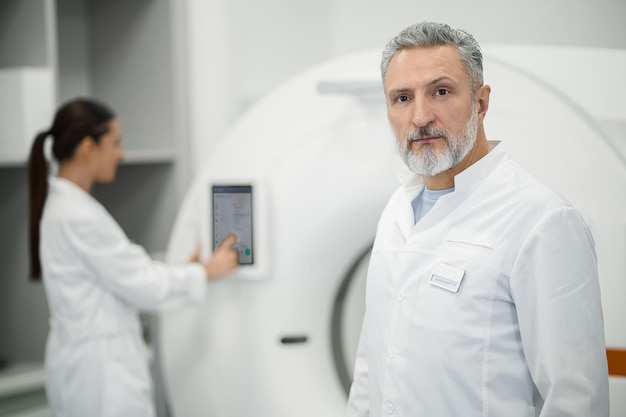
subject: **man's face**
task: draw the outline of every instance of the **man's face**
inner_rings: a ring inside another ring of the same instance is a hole
[[[408,49],[399,52],[392,58],[387,71],[384,86],[389,120],[396,137],[398,148],[405,162],[413,172],[426,176],[433,176],[449,169],[456,165],[464,158],[474,145],[478,126],[478,106],[473,97],[470,79],[455,48],[450,46]]]

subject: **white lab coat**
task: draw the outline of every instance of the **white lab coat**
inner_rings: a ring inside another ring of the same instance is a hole
[[[587,227],[575,209],[514,164],[503,150],[497,148],[455,178],[455,191],[441,197],[429,213],[414,225],[411,203],[424,186],[416,176],[392,196],[380,219],[368,272],[366,291],[366,310],[348,405],[347,416],[458,417],[605,417],[609,415],[608,381],[603,322],[594,243]]]
[[[153,261],[141,247],[130,242],[122,230],[102,205],[78,186],[61,178],[50,178],[48,194],[41,223],[40,251],[44,283],[51,316],[51,326],[46,348],[47,393],[52,414],[56,417],[149,417],[155,415],[151,390],[151,382],[137,310],[156,310],[194,301],[200,301],[205,297],[206,277],[199,263],[174,267]]]

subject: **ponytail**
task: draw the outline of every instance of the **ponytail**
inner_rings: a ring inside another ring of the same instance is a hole
[[[38,134],[35,139],[32,146],[28,164],[29,196],[29,215],[30,275],[31,279],[37,281],[41,280],[41,266],[39,250],[40,232],[39,228],[48,189],[47,179],[48,175],[48,168],[44,153],[44,145],[46,137],[51,133],[47,131]]]

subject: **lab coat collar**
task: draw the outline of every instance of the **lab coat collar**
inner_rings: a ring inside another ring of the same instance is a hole
[[[414,173],[405,165],[402,171],[398,175],[398,179],[403,188],[407,190],[422,186],[423,184],[423,176]]]
[[[461,198],[472,193],[478,187],[482,184],[483,179],[491,174],[509,158],[505,151],[501,147],[497,147],[498,142],[489,142],[490,148],[489,153],[466,169],[454,177],[454,192],[448,194],[440,200],[447,200],[456,196]],[[396,213],[396,220],[405,238],[408,240],[414,225],[414,214],[411,202],[422,190],[424,186],[422,176],[412,173],[408,169],[398,176],[402,184],[403,194],[399,209]],[[435,219],[432,214],[428,217],[432,220]],[[453,209],[452,205],[447,209]],[[446,215],[440,212],[439,215]]]
[[[454,182],[455,192],[464,192],[475,188],[481,180],[491,173],[494,169],[510,158],[502,148],[497,146],[501,142],[497,141],[489,141],[490,149],[489,153],[461,172],[454,177]],[[418,195],[415,191],[420,190],[423,186],[423,176],[413,173],[407,168],[397,176],[403,188],[411,195]]]
[[[461,172],[454,177],[454,182],[455,192],[470,192],[480,185],[481,181],[493,172],[509,158],[508,154],[502,149],[502,146],[498,147],[499,141],[489,141],[490,150],[489,153]]]
[[[91,201],[94,201],[94,199],[91,195],[81,188],[76,184],[64,178],[56,176],[50,176],[48,179],[49,187],[53,190],[64,194],[68,194],[74,197]]]

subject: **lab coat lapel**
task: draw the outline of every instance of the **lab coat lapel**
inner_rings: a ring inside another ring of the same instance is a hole
[[[398,176],[402,185],[402,189],[400,194],[398,203],[394,212],[396,222],[405,240],[408,240],[410,236],[415,223],[415,218],[413,208],[411,203],[422,191],[424,187],[422,177],[411,172],[407,169]]]

